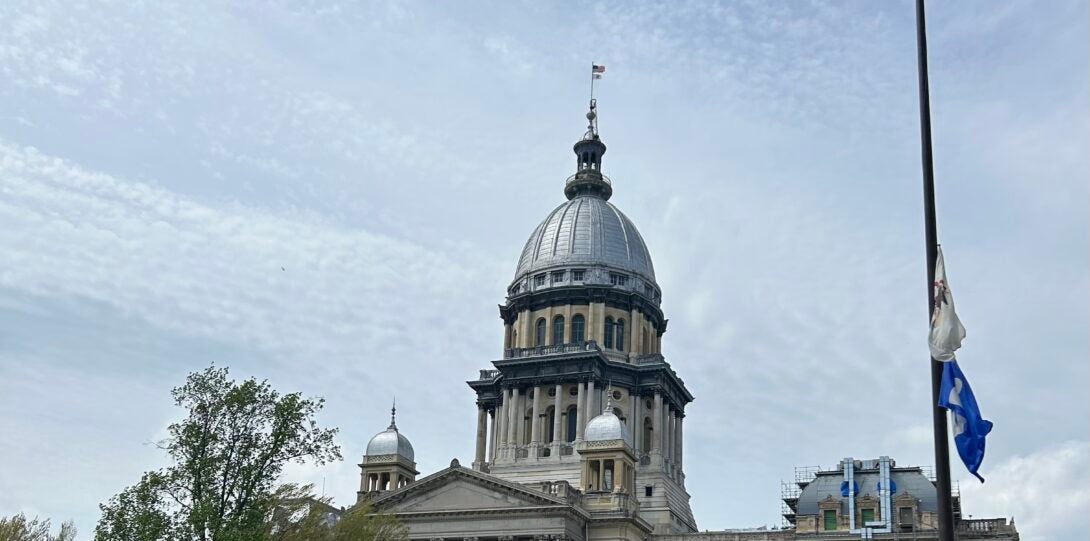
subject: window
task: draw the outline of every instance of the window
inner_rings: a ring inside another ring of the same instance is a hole
[[[575,405],[568,407],[566,419],[566,441],[570,443],[575,441],[577,429],[577,409]]]
[[[622,393],[618,390],[614,390],[612,393],[612,398],[619,401],[622,397]]]
[[[565,279],[565,271],[554,271],[551,276],[551,280],[553,284],[562,283]]]
[[[835,510],[823,510],[823,529],[826,531],[833,531],[837,529],[837,519]]]
[[[535,346],[545,346],[546,326],[546,322],[544,318],[540,318],[536,323]]]
[[[619,351],[624,351],[625,331],[625,325],[624,320],[617,320],[615,325],[616,345],[616,349]]]
[[[540,274],[535,276],[534,281],[535,279],[535,286],[543,286],[545,285],[545,281],[546,275],[544,274]]]
[[[521,284],[518,284],[511,288],[511,295],[514,295],[519,293]]]
[[[577,269],[572,271],[572,280],[580,282],[584,280],[584,269]]]
[[[614,333],[614,320],[610,317],[606,317],[604,325],[604,347],[608,349],[613,349]]]
[[[898,522],[902,529],[912,529],[914,522],[914,515],[912,507],[899,507],[899,518]]]
[[[625,286],[627,283],[628,276],[623,274],[614,273],[610,273],[610,281],[611,285]]]
[[[571,324],[571,343],[582,343],[585,339],[585,321],[584,316],[580,314],[576,314],[573,318]]]
[[[645,497],[651,497],[653,494],[653,486],[645,486]]]
[[[559,345],[564,343],[564,325],[565,321],[563,316],[558,315],[553,319],[552,336],[552,345]]]
[[[861,510],[861,515],[862,521],[864,526],[871,522],[875,521],[875,510],[872,508],[865,508]]]

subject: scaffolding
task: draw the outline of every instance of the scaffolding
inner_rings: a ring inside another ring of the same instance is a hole
[[[794,528],[796,519],[798,499],[802,492],[809,483],[813,481],[817,474],[821,470],[821,466],[805,466],[794,468],[794,481],[781,481],[781,506],[782,526],[785,528]]]

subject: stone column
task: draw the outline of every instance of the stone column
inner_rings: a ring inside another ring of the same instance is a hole
[[[588,306],[588,313],[586,333],[587,340],[595,340],[599,347],[603,347],[602,329],[599,314],[600,303],[591,302]]]
[[[636,426],[637,419],[639,418],[637,411],[639,400],[637,396],[630,390],[629,401],[628,422],[629,432],[633,437],[633,448],[638,458],[639,454],[638,447],[638,434]]]
[[[601,408],[597,403],[597,395],[595,391],[595,381],[592,379],[587,382],[587,391],[588,411],[586,416],[584,416],[584,423],[586,423],[602,412],[597,408]]]
[[[651,454],[661,455],[662,451],[662,447],[661,443],[662,439],[663,400],[661,392],[656,391],[654,395],[654,409],[652,413],[652,445]]]
[[[525,426],[526,406],[528,391],[524,393],[517,393],[515,403],[516,404],[514,414],[516,439],[515,440],[516,445],[525,445]]]
[[[510,390],[504,387],[501,391],[501,401],[498,407],[494,424],[495,428],[496,440],[497,447],[502,448],[506,446],[507,442],[507,412],[510,401]]]
[[[521,341],[524,346],[522,347],[533,347],[533,336],[532,332],[533,324],[531,320],[531,310],[524,310],[520,313],[519,320],[519,325],[522,329],[519,334]]]
[[[512,343],[512,325],[509,323],[505,323],[504,328],[504,349],[515,347]]]
[[[488,438],[489,444],[487,460],[490,463],[494,463],[497,443],[497,435],[496,424],[498,416],[497,408],[488,409],[489,421],[489,434]]]
[[[539,385],[534,387],[533,391],[534,395],[532,401],[531,428],[531,445],[536,447],[540,445],[541,441],[541,424],[540,419],[542,396],[542,387]]]
[[[683,464],[683,422],[684,416],[679,413],[679,414],[676,420],[676,439],[677,437],[676,446],[676,461],[680,474]]]
[[[482,404],[478,406],[477,428],[475,454],[473,469],[482,470],[481,465],[485,462],[485,458],[487,431],[487,419],[488,415],[485,406]]]
[[[544,317],[546,321],[546,330],[545,345],[555,345],[553,342],[554,307],[550,306],[546,310]]]
[[[635,307],[630,310],[629,323],[626,327],[625,347],[630,359],[634,357],[634,353],[638,347],[637,343],[638,339],[638,331],[639,327],[638,322],[641,315]]]
[[[564,339],[564,343],[572,343],[571,334],[571,328],[572,314],[571,305],[564,305],[564,312],[563,314],[565,318]]]
[[[560,443],[567,438],[561,432],[561,425],[562,413],[561,409],[563,385],[558,382],[555,386],[554,408],[553,431],[553,453],[555,457],[560,457]]]
[[[586,416],[586,409],[584,387],[583,382],[577,382],[576,424],[576,442],[582,442],[584,435],[584,424]]]
[[[678,413],[676,409],[670,407],[670,461],[677,465],[678,463]]]
[[[669,441],[670,424],[669,421],[669,404],[664,401],[663,407],[659,413],[661,417],[661,425],[662,429],[660,438],[660,449],[664,464],[668,464],[670,460]]]
[[[516,416],[519,409],[519,389],[514,386],[511,390],[510,402],[508,406],[508,445],[514,447],[518,444],[517,431],[521,416]],[[515,455],[512,452],[512,457]]]

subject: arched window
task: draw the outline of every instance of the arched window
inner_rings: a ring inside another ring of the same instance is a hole
[[[554,407],[550,406],[547,410],[547,414],[545,419],[547,423],[545,443],[552,443],[555,439],[554,429],[555,427],[555,417],[558,413],[556,412]]]
[[[584,316],[580,314],[577,314],[573,316],[571,324],[571,343],[581,343],[585,341],[585,321]]]
[[[564,343],[564,316],[558,315],[553,319],[552,338],[552,345],[559,345]]]
[[[570,443],[575,441],[577,429],[576,422],[577,424],[577,407],[573,405],[568,408],[566,420],[566,441]]]
[[[546,328],[546,321],[543,317],[537,320],[536,327],[535,342],[534,346],[545,346]]]
[[[606,317],[604,325],[604,347],[608,349],[613,348],[614,336],[614,320],[610,317]]]
[[[616,349],[619,351],[624,351],[625,347],[625,323],[623,319],[618,319],[615,325],[616,345]]]

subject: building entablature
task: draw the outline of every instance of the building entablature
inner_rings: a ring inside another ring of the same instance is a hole
[[[694,399],[684,383],[664,358],[658,354],[637,358],[635,363],[622,362],[611,360],[604,351],[593,349],[535,356],[521,356],[493,361],[496,370],[482,370],[482,379],[466,382],[478,394],[478,405],[494,407],[504,388],[571,383],[594,381],[601,387],[609,384],[631,390],[634,395],[651,398],[657,393],[662,394],[664,401],[683,416],[685,406]],[[533,351],[546,348],[525,348]]]

